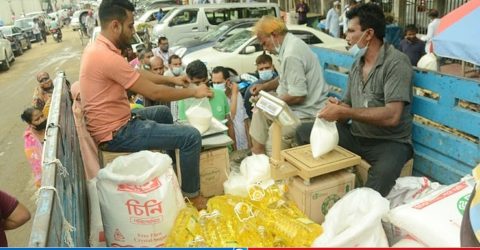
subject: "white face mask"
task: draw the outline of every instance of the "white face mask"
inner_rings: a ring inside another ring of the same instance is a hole
[[[269,79],[273,78],[273,70],[269,69],[265,69],[267,70],[259,71],[259,75],[260,79],[265,81],[267,80],[271,80]]]
[[[359,48],[358,44],[363,38],[365,34],[365,31],[360,38],[357,42],[357,43],[352,46],[348,51],[349,53],[357,59],[363,56],[366,52],[368,48],[369,43],[363,48]]]
[[[270,38],[274,47],[274,51],[272,53],[276,54],[277,55],[278,55],[280,51],[281,45],[277,44],[276,43],[274,39],[273,40],[273,36],[270,36]]]
[[[213,89],[216,89],[224,91],[226,90],[226,83],[224,82],[222,83],[214,83],[213,85]]]

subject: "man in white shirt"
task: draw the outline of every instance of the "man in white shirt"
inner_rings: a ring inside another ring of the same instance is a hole
[[[340,1],[335,1],[333,4],[332,8],[328,11],[326,19],[326,27],[327,31],[331,36],[336,37],[340,37],[340,20],[339,22],[340,6],[341,6]]]
[[[163,61],[164,62],[164,66],[167,68],[169,67],[168,65],[169,57],[175,53],[169,48],[169,43],[167,38],[163,36],[162,36],[158,38],[158,47],[153,49],[152,51],[154,56],[160,57]]]
[[[439,13],[438,10],[432,8],[428,14],[428,15],[432,20],[428,25],[427,31],[427,35],[421,39],[426,42],[425,50],[427,54],[428,53],[432,52],[430,49],[431,42],[436,31],[440,23]]]

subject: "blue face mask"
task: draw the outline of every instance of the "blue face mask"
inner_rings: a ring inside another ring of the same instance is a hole
[[[268,80],[272,79],[273,77],[273,70],[269,69],[261,71],[259,71],[259,75],[260,79],[265,81]]]
[[[349,53],[357,59],[363,56],[366,52],[368,48],[368,42],[367,44],[364,48],[360,48],[358,45],[358,44],[363,38],[365,34],[365,31],[355,45],[352,46],[348,51]]]
[[[214,83],[213,85],[213,89],[215,89],[225,91],[226,89],[226,85],[223,81],[223,83]]]
[[[179,76],[183,71],[183,67],[173,67],[171,71],[172,71],[172,72],[175,76]]]
[[[273,40],[273,36],[270,36],[271,41],[274,47],[274,50],[276,50],[271,53],[278,55],[280,51],[281,47],[281,45],[280,44],[276,44],[274,38]]]

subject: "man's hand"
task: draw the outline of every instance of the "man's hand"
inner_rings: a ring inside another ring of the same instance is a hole
[[[345,118],[344,115],[348,108],[344,106],[343,106],[339,103],[334,103],[335,100],[330,100],[330,98],[328,102],[326,102],[326,106],[318,113],[318,118],[322,118],[328,121],[336,121],[341,120]],[[338,100],[335,101],[339,102]]]
[[[194,97],[197,98],[209,97],[213,97],[213,92],[208,86],[204,84],[200,84],[195,90]]]
[[[188,77],[185,75],[181,76],[179,76],[173,77],[173,78],[172,82],[177,86],[188,87],[189,84]]]
[[[253,96],[257,96],[262,89],[263,91],[263,84],[257,84],[253,86],[250,89],[250,91]]]

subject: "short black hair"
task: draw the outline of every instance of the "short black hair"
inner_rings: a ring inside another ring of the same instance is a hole
[[[431,9],[428,14],[429,17],[434,18],[438,18],[439,16],[439,14],[438,10],[435,9]]]
[[[385,35],[385,28],[386,24],[385,20],[385,16],[381,7],[376,4],[372,3],[365,4],[361,4],[351,9],[346,13],[346,17],[350,20],[356,17],[358,17],[362,32],[369,28],[372,28],[376,37],[382,41]]]
[[[135,9],[134,5],[128,0],[103,0],[99,7],[98,13],[100,21],[101,26],[103,27],[113,20],[117,20],[123,23],[127,17],[127,11],[133,12]]]
[[[208,76],[208,71],[206,66],[203,62],[199,60],[194,60],[196,61],[193,61],[187,65],[186,72],[187,76],[191,79],[195,78],[200,79],[206,79]]]
[[[167,40],[168,43],[168,38],[164,36],[160,36],[157,41],[157,44],[161,42],[162,41]]]
[[[42,111],[34,107],[28,107],[23,111],[21,115],[21,119],[25,122],[29,124],[32,124],[33,111],[38,110],[41,112]]]
[[[264,53],[260,55],[256,58],[256,65],[261,64],[270,63],[268,64],[273,64],[272,61],[272,57],[269,55]]]
[[[409,31],[412,31],[416,33],[418,32],[418,28],[413,24],[410,24],[406,26],[405,29],[405,33]]]
[[[168,64],[171,64],[174,58],[175,59],[180,59],[181,61],[181,59],[178,55],[175,54],[171,55],[168,59]]]
[[[222,66],[218,66],[216,67],[212,70],[212,74],[215,73],[215,74],[220,73],[222,73],[223,78],[226,80],[230,78],[230,73],[228,69]]]

